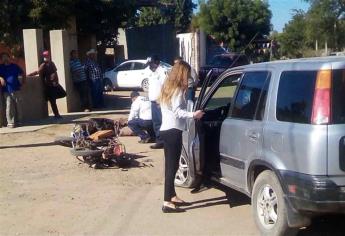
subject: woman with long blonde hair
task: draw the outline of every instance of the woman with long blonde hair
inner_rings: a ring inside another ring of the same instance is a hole
[[[165,166],[164,198],[162,210],[164,213],[183,212],[184,210],[178,207],[180,206],[189,204],[179,198],[176,194],[174,184],[175,175],[178,169],[180,154],[181,156],[182,140],[182,132],[185,128],[186,124],[186,119],[189,118],[200,119],[204,114],[204,112],[200,110],[193,112],[187,112],[186,107],[187,103],[185,98],[185,94],[188,87],[188,79],[191,75],[191,68],[185,61],[180,61],[175,63],[168,77],[163,86],[159,100],[162,113],[162,124],[160,129],[160,133],[164,144]]]

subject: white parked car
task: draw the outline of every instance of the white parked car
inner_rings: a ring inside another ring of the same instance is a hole
[[[143,89],[144,91],[148,91],[148,78],[151,72],[148,65],[146,64],[147,60],[130,60],[122,63],[116,67],[104,73],[104,80],[103,82],[105,91],[109,91],[122,89],[127,88]],[[169,71],[172,66],[167,63],[161,61],[161,65]]]

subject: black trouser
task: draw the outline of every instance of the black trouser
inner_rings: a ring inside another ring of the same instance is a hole
[[[160,129],[162,121],[162,118],[161,109],[158,103],[154,101],[151,101],[151,110],[152,118],[153,128],[155,133],[156,139],[156,143],[162,143],[162,139],[160,136]]]
[[[89,98],[90,98],[89,90],[89,86],[88,81],[85,80],[85,81],[78,82],[74,84],[78,92],[80,97],[80,101],[82,110],[89,109],[91,108],[91,103]]]
[[[49,97],[48,100],[50,102],[53,113],[55,117],[59,117],[60,116],[56,102],[56,99],[54,98]]]
[[[179,159],[181,154],[182,142],[182,131],[177,129],[169,129],[171,130],[161,131],[160,134],[164,144],[165,166],[165,171],[164,194],[164,201],[171,201],[171,198],[176,196],[175,188],[174,184],[175,176],[179,166]]]
[[[128,121],[128,127],[137,135],[143,140],[147,138],[154,138],[155,136],[153,129],[152,120],[145,120],[138,118]]]

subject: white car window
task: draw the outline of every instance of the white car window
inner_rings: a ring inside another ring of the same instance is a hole
[[[141,70],[146,68],[148,66],[146,64],[138,62],[134,62],[134,65],[133,70]]]
[[[116,72],[121,71],[126,71],[131,69],[132,64],[133,63],[130,62],[122,64],[115,69],[115,71],[118,71]]]

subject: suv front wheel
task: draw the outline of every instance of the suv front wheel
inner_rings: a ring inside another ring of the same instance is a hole
[[[266,170],[259,175],[255,181],[252,193],[252,205],[254,218],[257,225],[263,235],[294,235],[297,231],[297,229],[289,228],[287,218],[287,206],[284,199],[282,189],[278,180],[275,174],[271,170]]]
[[[179,167],[176,174],[175,179],[175,186],[182,187],[191,188],[195,187],[198,183],[200,178],[197,176],[195,177],[191,176],[190,167],[191,169],[191,164],[189,159],[183,147],[181,153],[181,154],[179,162]]]

